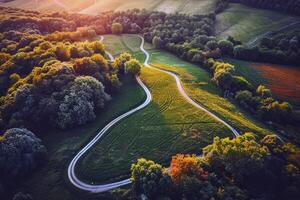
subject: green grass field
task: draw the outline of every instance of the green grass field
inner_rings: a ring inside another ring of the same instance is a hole
[[[122,80],[123,84],[119,94],[112,99],[103,111],[98,116],[95,121],[84,126],[66,131],[54,130],[44,133],[40,133],[42,139],[48,150],[49,162],[43,167],[35,173],[18,187],[16,192],[21,191],[28,191],[36,199],[51,200],[55,199],[76,200],[82,199],[83,193],[85,200],[87,193],[74,191],[67,178],[67,168],[69,163],[75,154],[98,133],[101,128],[113,119],[143,101],[145,97],[144,91],[140,88],[136,82],[130,79],[126,79]]]
[[[246,43],[261,35],[267,32],[273,31],[278,29],[289,24],[299,21],[299,17],[295,17],[287,15],[281,14],[280,13],[267,10],[257,9],[249,7],[239,4],[230,4],[228,9],[221,13],[217,15],[216,34],[221,38],[225,38],[230,35],[239,40]]]
[[[211,79],[209,74],[205,70],[200,67],[190,63],[186,62],[171,54],[164,51],[150,50],[151,54],[150,61],[153,64],[157,67],[171,71],[177,73],[181,78],[181,80],[184,85],[186,91],[191,98],[203,105],[223,119],[224,119],[241,132],[251,131],[259,135],[264,135],[271,133],[263,125],[252,117],[248,115],[226,99],[220,96],[221,92],[216,86],[211,83]]]

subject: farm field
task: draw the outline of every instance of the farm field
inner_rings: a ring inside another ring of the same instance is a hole
[[[80,195],[82,195],[86,198],[87,194],[82,192],[76,193],[70,189],[68,180],[67,179],[67,167],[71,159],[80,149],[84,145],[94,137],[102,127],[114,118],[125,112],[138,104],[144,100],[145,96],[144,92],[135,81],[128,79],[122,80],[123,84],[119,94],[112,99],[108,105],[93,122],[78,128],[65,131],[57,130],[52,130],[48,132],[38,134],[43,136],[42,138],[48,150],[49,162],[39,170],[25,182],[18,186],[16,190],[20,190],[29,192],[37,199],[49,200],[54,199],[77,200],[82,199]]]
[[[244,61],[237,60],[233,59],[224,59],[228,62],[234,65],[238,74],[244,76],[251,82],[256,85],[263,84],[267,85],[275,95],[285,100],[287,100],[298,105],[300,104],[300,84],[299,79],[300,75],[300,71],[299,67],[293,66],[289,66],[270,64],[259,63],[255,63]]]
[[[265,33],[274,31],[279,29],[286,25],[294,23],[299,21],[299,17],[295,17],[287,15],[281,14],[280,13],[267,10],[251,8],[240,4],[233,4],[233,3],[228,6],[230,7],[220,14],[217,15],[216,34],[221,38],[225,38],[229,36],[233,36],[236,39],[246,43]]]

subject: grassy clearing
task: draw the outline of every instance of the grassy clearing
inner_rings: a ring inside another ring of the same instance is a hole
[[[243,42],[248,42],[254,38],[267,32],[277,30],[286,25],[299,21],[299,17],[295,17],[287,15],[281,14],[280,13],[267,10],[257,9],[249,7],[239,4],[230,4],[228,9],[223,12],[217,16],[216,31],[217,35],[222,38],[225,38],[230,35],[239,40]]]
[[[35,173],[23,183],[22,182],[16,191],[25,191],[31,194],[36,199],[51,200],[55,199],[76,200],[82,199],[82,195],[84,195],[84,199],[87,199],[87,194],[83,192],[76,192],[71,189],[75,189],[71,186],[70,187],[67,177],[67,168],[71,158],[93,137],[97,134],[100,129],[113,119],[143,101],[145,95],[143,91],[136,82],[130,79],[122,80],[123,85],[119,94],[115,96],[107,106],[105,110],[101,111],[96,120],[90,123],[85,126],[70,130],[65,131],[55,130],[48,131],[45,133],[41,133],[43,142],[47,147],[49,154],[49,161],[45,166]]]
[[[120,123],[113,127],[107,134],[78,164],[77,172],[81,178],[87,181],[100,182],[111,180],[117,178],[123,178],[128,177],[131,163],[135,162],[138,158],[144,157],[167,165],[171,156],[177,153],[199,153],[201,148],[211,142],[215,136],[219,136],[224,137],[233,135],[222,124],[217,122],[203,111],[196,109],[185,100],[178,91],[174,79],[170,76],[156,70],[148,68],[143,68],[141,75],[141,79],[149,88],[153,96],[153,101],[143,110],[125,119]]]

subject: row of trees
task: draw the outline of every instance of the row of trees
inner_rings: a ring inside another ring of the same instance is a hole
[[[234,49],[234,57],[240,59],[254,61],[262,62],[266,62],[278,64],[287,64],[299,66],[300,64],[299,58],[300,54],[300,34],[295,31],[295,33],[289,34],[279,34],[272,37],[266,37],[261,40],[258,45],[253,47],[237,46]]]
[[[221,61],[217,61],[211,58],[212,59],[208,59],[205,65],[211,72],[213,76],[213,82],[217,85],[223,90],[226,97],[231,97],[235,99],[242,107],[258,116],[262,119],[266,121],[271,121],[284,124],[289,123],[293,123],[293,110],[291,105],[287,102],[280,102],[274,99],[270,90],[262,85],[258,86],[255,90],[254,86],[241,76],[236,76],[235,73],[234,66],[230,64]]]
[[[275,135],[269,135],[258,141],[252,133],[247,133],[234,139],[224,138],[226,139],[215,138],[213,143],[203,149],[203,157],[198,157],[194,155],[185,155],[179,154],[172,157],[169,169],[167,169],[158,164],[148,160],[140,159],[131,167],[131,179],[133,182],[133,192],[136,197],[142,195],[144,199],[201,199],[205,200],[214,199],[218,200],[231,199],[243,200],[250,199],[255,199],[274,200],[281,199],[296,200],[299,196],[300,182],[300,175],[298,159],[300,155],[300,149],[288,143],[283,145]]]

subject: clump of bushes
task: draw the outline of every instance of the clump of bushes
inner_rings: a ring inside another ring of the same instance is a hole
[[[45,147],[42,143],[40,139],[35,136],[32,132],[26,129],[15,128],[7,130],[3,135],[0,136],[0,175],[2,181],[6,181],[25,176],[32,172],[39,166],[44,163],[46,158],[47,152]]]

